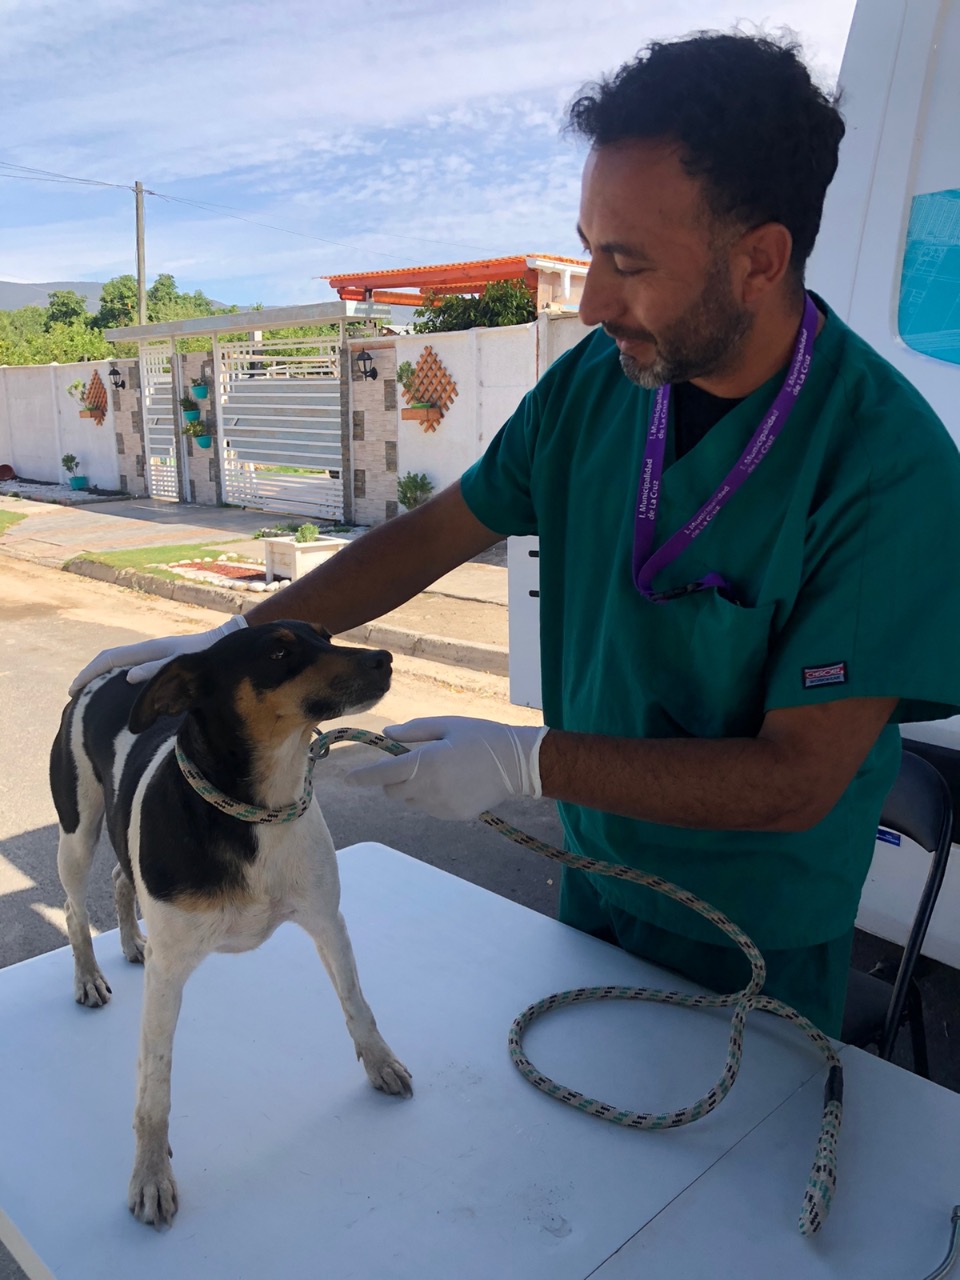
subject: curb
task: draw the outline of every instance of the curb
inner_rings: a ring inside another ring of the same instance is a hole
[[[462,666],[490,674],[509,676],[509,653],[505,647],[484,644],[413,632],[374,622],[339,634],[337,638],[352,641],[362,645],[388,649],[392,652],[456,666]]]
[[[416,633],[375,621],[339,634],[338,638],[369,646],[388,649],[396,653],[501,676],[509,676],[509,654],[507,647]],[[180,603],[193,604],[233,614],[246,612],[267,597],[256,594],[241,601],[232,592],[201,583],[173,582],[130,569],[120,570],[97,561],[76,558],[61,566],[65,571],[147,594],[155,595]]]

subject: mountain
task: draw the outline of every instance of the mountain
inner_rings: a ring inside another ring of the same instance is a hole
[[[88,311],[94,312],[98,310],[102,284],[94,282],[84,281],[51,282],[34,284],[0,281],[0,310],[16,310],[27,305],[48,306],[49,292],[61,290],[71,290],[86,298]]]
[[[15,310],[28,305],[47,306],[50,291],[71,290],[85,298],[88,312],[95,313],[99,308],[102,283],[83,281],[49,282],[36,284],[0,281],[0,311]],[[214,308],[224,308],[227,304],[210,299]]]

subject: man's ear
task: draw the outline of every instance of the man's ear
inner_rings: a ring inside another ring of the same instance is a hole
[[[128,721],[129,732],[139,734],[152,725],[159,717],[180,715],[191,708],[198,700],[200,675],[205,665],[203,654],[188,654],[170,661],[144,686],[131,709]]]

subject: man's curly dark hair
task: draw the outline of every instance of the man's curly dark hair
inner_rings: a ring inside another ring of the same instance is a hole
[[[774,220],[787,227],[793,239],[791,267],[800,280],[819,229],[826,190],[836,171],[839,145],[845,131],[836,96],[830,98],[814,84],[795,42],[737,33],[700,32],[675,42],[653,42],[611,77],[586,87],[569,108],[567,129],[599,146],[635,139],[675,141],[687,173],[702,179],[708,209],[715,218],[749,228]]]

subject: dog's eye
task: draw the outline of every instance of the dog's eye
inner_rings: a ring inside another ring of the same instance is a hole
[[[288,650],[282,646],[278,646],[271,651],[269,656],[273,660],[282,660],[288,656]]]

